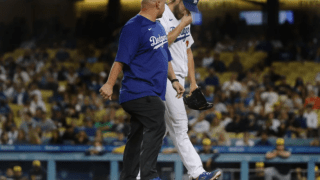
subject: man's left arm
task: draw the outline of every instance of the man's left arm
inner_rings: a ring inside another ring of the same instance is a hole
[[[283,158],[289,158],[291,156],[291,152],[289,151],[284,150],[282,151],[278,151],[278,156],[282,157]]]
[[[194,59],[193,54],[191,48],[189,48],[187,49],[188,63],[188,75],[190,83],[190,91],[189,95],[191,95],[192,92],[198,87],[196,81],[195,74],[195,70]]]

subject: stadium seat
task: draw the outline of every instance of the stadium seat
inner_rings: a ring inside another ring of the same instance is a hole
[[[9,103],[9,106],[12,111],[14,114],[14,116],[18,116],[18,112],[22,109],[23,109],[23,106],[17,105],[18,104]]]
[[[22,121],[20,117],[14,117],[14,121],[17,127],[21,127],[20,126],[22,122]]]
[[[49,99],[49,98],[53,96],[53,91],[51,90],[40,90],[41,92],[43,101],[47,103]]]
[[[51,117],[52,113],[51,115],[52,108],[52,104],[48,103],[45,103],[47,115],[49,117]]]
[[[201,80],[204,80],[208,75],[208,73],[207,68],[203,67],[199,67],[201,68],[196,68],[196,72],[198,72],[200,74],[201,78]]]
[[[87,62],[86,67],[89,68],[91,72],[95,73],[99,73],[104,70],[104,63],[95,63],[91,64],[93,63],[88,63]]]
[[[8,52],[3,55],[3,59],[8,59],[6,58],[12,57],[13,59],[14,55],[14,54],[10,52]]]
[[[51,59],[55,58],[57,50],[55,49],[47,49],[47,52],[49,56],[49,59]]]
[[[60,81],[58,82],[59,86],[60,88],[60,86],[67,87],[68,82],[66,81]]]

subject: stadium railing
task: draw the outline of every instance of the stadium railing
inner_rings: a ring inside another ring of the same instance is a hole
[[[122,160],[122,155],[109,153],[102,156],[85,156],[84,151],[90,146],[51,146],[47,145],[31,146],[10,146],[2,145],[0,148],[0,161],[32,161],[36,159],[42,161],[47,161],[48,180],[56,180],[56,162],[62,161],[77,162],[85,161],[98,162],[110,162],[110,180],[118,180],[119,174],[119,164]],[[275,147],[214,147],[220,151],[220,156],[215,161],[218,163],[240,163],[240,172],[241,180],[248,180],[249,172],[249,163],[259,162],[272,163],[286,163],[290,164],[301,163],[306,163],[308,166],[307,172],[308,176],[308,180],[314,180],[315,172],[315,164],[320,162],[320,147],[286,147],[292,152],[292,156],[287,159],[276,158],[271,160],[265,160],[265,153],[273,149]],[[169,154],[171,155],[160,154],[158,160],[160,162],[169,162],[174,163],[175,179],[181,180],[183,175],[183,165],[178,154]],[[209,154],[207,155],[201,155],[202,161],[206,161],[213,156]],[[113,147],[106,147],[108,152]]]

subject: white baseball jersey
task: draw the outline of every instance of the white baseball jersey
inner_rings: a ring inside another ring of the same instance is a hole
[[[175,74],[180,76],[185,77],[188,75],[188,62],[187,49],[190,48],[194,41],[191,35],[191,29],[190,24],[183,29],[181,33],[174,42],[174,43],[169,46],[169,49],[171,53],[173,60],[171,61]],[[181,20],[177,20],[172,12],[168,6],[169,5],[165,5],[165,10],[161,18],[158,19],[165,30],[167,34],[173,30],[180,24]]]

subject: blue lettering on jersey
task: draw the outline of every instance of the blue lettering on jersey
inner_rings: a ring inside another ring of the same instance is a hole
[[[183,40],[183,42],[185,42],[187,37],[189,37],[191,35],[190,32],[190,27],[185,27],[177,38],[174,42],[177,42]],[[172,27],[171,26],[170,31],[172,31],[176,28],[174,27]]]

